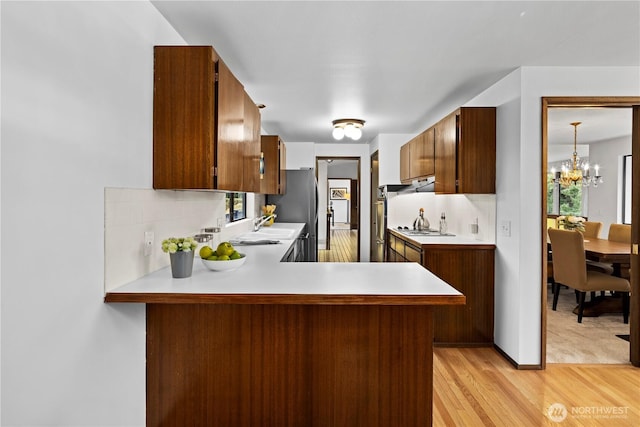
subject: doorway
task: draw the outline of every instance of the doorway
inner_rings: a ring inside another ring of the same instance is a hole
[[[360,207],[361,196],[360,161],[360,157],[345,157],[316,157],[316,165],[318,188],[318,262],[360,262],[360,232],[361,228]]]
[[[542,262],[542,310],[541,317],[542,329],[541,358],[543,369],[546,365],[547,359],[547,265],[548,260],[547,245],[547,177],[547,162],[549,150],[549,110],[556,108],[592,109],[597,108],[623,108],[632,110],[632,125],[631,138],[633,167],[640,171],[640,97],[542,97],[542,104],[542,194],[543,220],[541,238]],[[640,366],[640,293],[637,250],[639,237],[638,221],[632,221],[631,269],[630,273],[631,291],[631,310],[629,319],[630,337],[629,335],[630,350],[629,359],[634,366]],[[640,218],[640,174],[635,173],[632,179],[632,203],[631,214],[634,219]],[[613,175],[610,179],[616,179]]]

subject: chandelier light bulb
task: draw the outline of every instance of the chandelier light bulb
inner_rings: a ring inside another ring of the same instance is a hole
[[[360,128],[354,128],[354,130],[352,132],[351,138],[356,141],[360,139],[362,135],[362,132]]]

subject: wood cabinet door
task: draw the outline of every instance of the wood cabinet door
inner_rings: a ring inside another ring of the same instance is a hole
[[[260,124],[260,111],[248,94],[244,93],[244,112],[243,171],[243,184],[241,190],[247,192],[259,193],[261,189],[260,170],[260,157],[261,147]]]
[[[458,135],[458,112],[454,112],[436,124],[435,129],[435,189],[436,193],[440,193],[451,194],[456,192],[457,163],[456,159]]]
[[[423,249],[423,265],[433,273],[448,283],[466,296],[467,302],[464,306],[441,306],[434,309],[434,319],[437,326],[434,339],[436,343],[446,344],[489,345],[493,343],[494,321],[494,268],[495,250],[491,249],[459,248],[433,249],[429,248]]]
[[[276,135],[263,135],[261,138],[261,148],[264,158],[264,174],[260,184],[262,194],[279,194],[279,183],[281,174],[280,165],[280,138]]]
[[[435,141],[434,128],[430,128],[410,141],[410,175],[411,179],[423,179],[430,176],[433,176],[435,172]]]
[[[286,194],[286,144],[280,139],[278,143],[279,151],[278,149],[279,155],[279,168],[278,189],[278,194]]]
[[[153,139],[153,189],[214,189],[213,169],[215,162],[214,137],[215,97],[215,83],[214,66],[217,56],[212,47],[168,46],[155,46],[154,51]]]
[[[401,183],[411,183],[411,175],[410,166],[411,158],[410,147],[410,143],[407,143],[400,147],[400,177]]]
[[[496,167],[496,109],[492,107],[464,107],[460,109],[459,130],[459,138],[457,158],[457,175],[458,185],[457,192],[462,193],[473,193],[488,194],[495,193]]]
[[[245,100],[243,87],[222,60],[217,62],[218,82],[217,140],[216,149],[217,158],[216,165],[217,170],[216,183],[216,188],[221,190],[236,191],[243,188],[244,171],[244,122]]]

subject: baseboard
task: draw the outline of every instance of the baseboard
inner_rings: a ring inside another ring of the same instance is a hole
[[[445,342],[434,342],[432,347],[445,348],[485,348],[494,346],[494,343],[463,343],[451,342],[453,343]]]
[[[512,359],[508,354],[501,349],[498,345],[494,344],[493,346],[495,350],[518,370],[541,370],[543,369],[541,365],[540,364],[534,365],[523,365],[519,364]]]

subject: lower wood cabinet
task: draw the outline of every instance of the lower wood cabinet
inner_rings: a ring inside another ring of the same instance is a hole
[[[386,255],[386,262],[417,262],[461,292],[466,296],[467,305],[455,306],[442,306],[434,307],[434,344],[442,346],[491,346],[494,341],[494,271],[495,245],[418,244],[393,232],[388,232]]]

